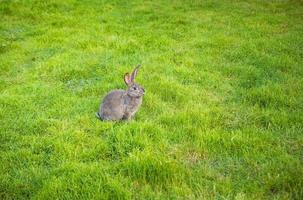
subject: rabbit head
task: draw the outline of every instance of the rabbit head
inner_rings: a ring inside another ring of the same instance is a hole
[[[130,76],[129,73],[126,73],[124,76],[124,80],[127,86],[128,86],[127,93],[130,97],[134,97],[138,98],[143,96],[145,93],[145,91],[143,87],[138,84],[134,82],[135,78],[137,75],[138,70],[141,65],[138,65],[133,71]]]

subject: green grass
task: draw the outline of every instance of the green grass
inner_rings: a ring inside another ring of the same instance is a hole
[[[0,199],[238,199],[303,199],[303,1],[290,0],[270,1],[253,0],[245,1],[105,1],[62,1],[0,0]],[[99,121],[94,117],[102,97],[109,91],[116,88],[125,88],[122,77],[124,73],[129,71],[139,63],[143,63],[136,81],[144,86],[147,92],[141,108],[133,121],[116,123]]]

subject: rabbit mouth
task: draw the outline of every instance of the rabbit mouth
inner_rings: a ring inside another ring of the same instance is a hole
[[[145,92],[142,92],[140,93],[136,96],[141,97],[145,95]]]
[[[142,96],[145,95],[145,91],[143,90],[141,91],[140,92],[141,97]]]
[[[128,93],[128,96],[138,98],[142,97],[144,94],[145,93]]]

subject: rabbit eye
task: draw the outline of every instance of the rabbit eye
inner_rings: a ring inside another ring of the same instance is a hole
[[[132,88],[135,90],[138,88],[134,87]]]

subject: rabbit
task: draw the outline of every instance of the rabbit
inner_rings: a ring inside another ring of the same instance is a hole
[[[135,83],[134,81],[137,75],[139,69],[141,65],[138,65],[131,74],[127,73],[124,76],[124,80],[129,89],[125,90],[118,89],[110,91],[104,98],[100,106],[99,110],[96,114],[97,117],[102,120],[110,120],[114,121],[125,120],[129,120],[133,118],[135,114],[138,110],[142,103],[143,96],[145,95],[145,91],[143,87]]]

